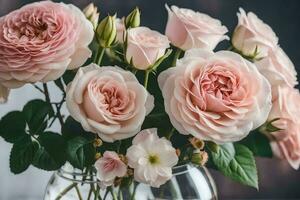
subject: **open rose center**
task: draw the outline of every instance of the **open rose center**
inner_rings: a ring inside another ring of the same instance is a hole
[[[198,107],[202,110],[209,110],[214,111],[217,104],[222,104],[226,106],[241,100],[239,97],[241,97],[244,95],[236,95],[242,89],[239,88],[240,82],[238,76],[233,72],[221,66],[215,65],[214,66],[205,68],[207,69],[205,71],[196,69],[192,72],[191,77],[188,84],[190,86],[187,90],[190,98],[191,98],[193,104]]]
[[[128,104],[129,100],[128,96],[127,89],[125,88],[116,81],[112,80],[106,81],[108,80],[92,80],[88,88],[89,92],[94,96],[97,107],[104,109],[109,112],[113,114],[122,114],[124,110]]]
[[[113,159],[107,159],[104,164],[103,170],[106,172],[108,172],[112,171],[112,170],[117,168],[118,166],[117,161]]]
[[[36,42],[37,40],[46,41],[50,40],[57,31],[59,26],[56,21],[55,17],[48,13],[41,13],[37,11],[37,12],[30,13],[26,12],[19,16],[10,20],[7,24],[4,25],[4,32],[8,33],[5,34],[8,41],[22,42]]]

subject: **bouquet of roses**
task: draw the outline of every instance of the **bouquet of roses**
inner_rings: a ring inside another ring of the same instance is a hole
[[[27,5],[0,18],[0,95],[2,103],[6,101],[10,91],[28,84],[45,95],[45,99],[36,99],[27,103],[21,111],[13,111],[3,116],[0,122],[0,135],[8,142],[13,143],[9,162],[11,171],[16,174],[23,172],[31,165],[44,170],[57,170],[67,162],[75,168],[92,173],[96,168],[100,186],[125,185],[134,180],[158,188],[172,177],[172,167],[188,163],[215,168],[227,176],[243,184],[258,188],[258,179],[254,156],[278,157],[287,160],[293,168],[298,169],[300,164],[300,122],[298,118],[300,97],[298,90],[294,88],[297,83],[296,72],[293,64],[278,44],[278,39],[273,30],[253,13],[246,13],[242,8],[238,14],[238,23],[231,38],[225,35],[229,30],[219,21],[205,14],[174,6],[166,7],[169,16],[166,27],[165,35],[140,25],[140,12],[137,7],[127,17],[105,16],[99,21],[99,13],[94,5],[90,4],[83,12],[73,5],[48,1],[43,1]],[[52,80],[61,92],[61,101],[53,102],[47,86]],[[230,39],[229,50],[213,51],[219,42]],[[60,123],[61,131],[55,132],[51,127],[56,121]],[[71,116],[66,116],[61,110],[65,104]]]

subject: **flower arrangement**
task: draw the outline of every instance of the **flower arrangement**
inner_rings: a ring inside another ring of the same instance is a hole
[[[174,6],[166,6],[168,17],[165,35],[140,25],[140,12],[137,7],[127,17],[105,16],[99,22],[99,13],[93,3],[82,11],[73,5],[48,1],[43,1],[27,5],[0,18],[0,98],[2,103],[6,102],[10,91],[28,84],[45,95],[45,99],[36,99],[27,103],[21,111],[13,111],[3,116],[0,122],[0,135],[4,140],[13,144],[10,157],[10,168],[13,173],[18,174],[24,171],[31,165],[44,170],[57,170],[68,162],[75,168],[91,173],[96,169],[100,187],[110,187],[114,185],[126,185],[134,180],[155,187],[160,187],[172,177],[172,167],[191,162],[195,165],[213,167],[234,180],[246,185],[258,188],[258,177],[254,156],[270,157],[274,156],[286,160],[293,168],[298,169],[300,164],[300,121],[298,120],[300,95],[298,90],[293,87],[298,84],[294,65],[278,44],[278,38],[271,28],[251,12],[247,13],[241,8],[238,14],[238,23],[231,38],[225,35],[229,31],[220,21],[202,13]],[[62,96],[61,101],[54,103],[48,89],[48,82],[53,82],[61,90]],[[230,40],[227,50],[214,52],[215,47],[223,40]],[[55,132],[51,127],[56,120],[60,123],[61,131]],[[71,116],[62,115],[61,109],[65,104]]]

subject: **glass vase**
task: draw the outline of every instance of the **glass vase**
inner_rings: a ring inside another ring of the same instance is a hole
[[[84,173],[80,170],[74,169],[70,166],[65,166],[53,174],[53,175],[50,179],[45,193],[44,200],[155,200],[161,200],[165,199],[172,200],[190,199],[213,200],[217,199],[217,194],[215,184],[208,170],[204,167],[197,167],[191,164],[184,165],[173,168],[173,177],[166,183],[158,188],[149,187],[149,185],[136,182],[132,182],[131,184],[121,187],[113,187],[101,188],[101,184],[97,181],[95,173]]]

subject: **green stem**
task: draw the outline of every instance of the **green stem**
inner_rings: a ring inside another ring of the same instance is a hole
[[[113,200],[118,200],[118,198],[114,191],[112,187],[110,187],[109,190],[113,198]]]
[[[77,183],[72,183],[72,184],[65,188],[55,199],[55,200],[59,200],[67,193],[73,188],[77,186]]]
[[[177,61],[180,56],[182,52],[182,50],[178,48],[177,48],[174,55],[174,56],[172,63],[171,67],[172,65],[172,67],[176,66]]]
[[[173,127],[166,137],[169,141],[170,140],[174,133],[175,129],[174,127]]]
[[[102,60],[105,50],[106,49],[100,46],[98,47],[100,48],[98,48],[96,56],[94,62],[98,65],[100,66]]]
[[[43,86],[45,97],[46,102],[50,104],[50,99],[49,92],[48,88],[47,83],[43,83]]]
[[[147,89],[149,77],[150,71],[148,70],[146,70],[145,73],[144,85],[145,89]]]
[[[103,200],[105,200],[109,192],[109,189],[106,189],[106,191],[104,195]]]
[[[100,200],[102,200],[101,196],[99,195],[100,189],[100,188],[97,184],[96,192],[95,193],[94,200],[97,200],[99,196],[99,199]]]
[[[134,185],[133,192],[131,195],[131,196],[130,200],[135,200],[135,195],[138,184],[134,184],[134,181],[132,184]]]
[[[81,195],[80,191],[77,184],[76,185],[75,187],[79,200],[83,200],[82,196]]]
[[[90,200],[92,192],[93,188],[92,190],[93,184],[91,182],[90,187],[90,189],[88,195],[87,200]]]

